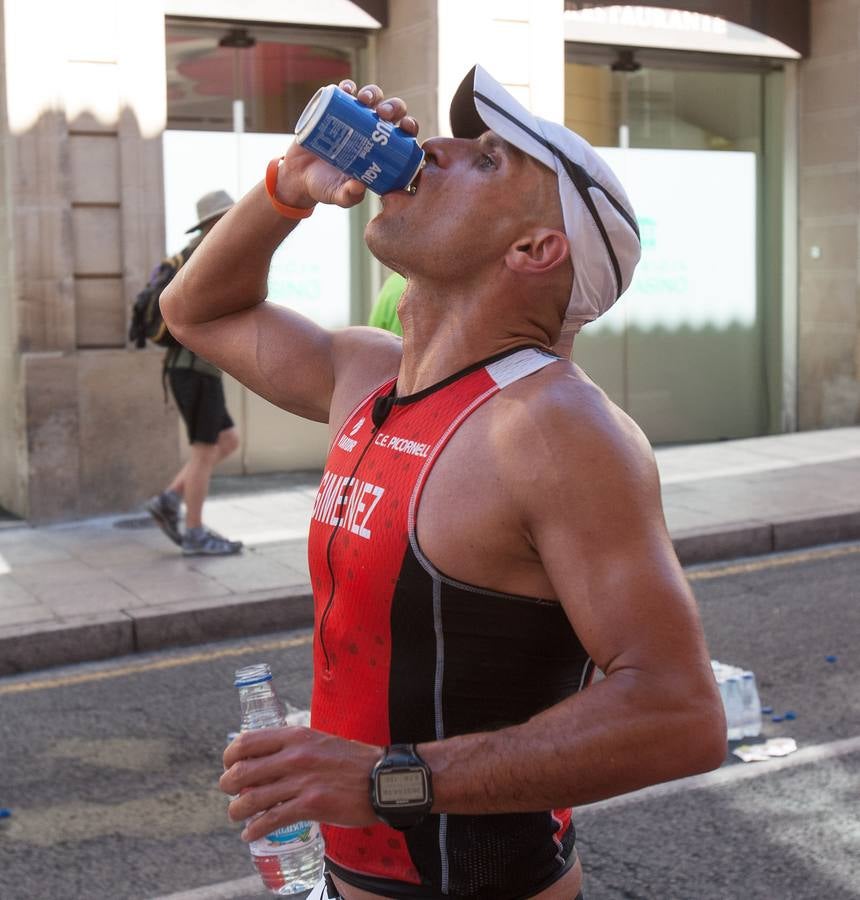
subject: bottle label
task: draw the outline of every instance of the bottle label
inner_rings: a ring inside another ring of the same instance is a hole
[[[277,850],[283,850],[284,847],[310,843],[317,836],[318,826],[316,822],[295,822],[291,825],[286,825],[255,841],[251,845],[251,852],[256,856]]]

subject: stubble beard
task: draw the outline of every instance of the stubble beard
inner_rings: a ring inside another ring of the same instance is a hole
[[[406,223],[402,215],[385,218],[380,213],[366,225],[364,236],[366,245],[375,258],[392,270],[405,275],[404,268],[406,261],[411,258],[412,237],[414,236],[414,227]]]
[[[476,264],[484,261],[473,240],[469,242],[464,235],[458,235],[436,227],[418,227],[413,220],[399,212],[393,215],[390,210],[388,215],[380,214],[367,223],[364,234],[365,241],[371,253],[386,266],[405,277],[428,277],[434,280],[456,279],[460,276],[467,278],[474,273]]]

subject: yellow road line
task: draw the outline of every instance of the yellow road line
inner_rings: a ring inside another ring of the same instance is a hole
[[[860,553],[860,543],[851,545],[794,553],[789,555],[773,557],[737,564],[730,564],[687,573],[688,581],[706,580],[740,574],[762,571],[769,569],[801,564],[805,562],[818,561]]]
[[[175,668],[218,659],[244,655],[251,651],[261,651],[287,649],[311,643],[313,638],[312,632],[301,636],[214,650],[207,652],[196,652],[177,657],[130,665],[123,667],[89,672],[47,679],[19,682],[0,686],[0,696],[69,686],[147,672]]]

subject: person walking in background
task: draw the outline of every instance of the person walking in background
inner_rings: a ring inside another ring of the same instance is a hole
[[[398,302],[406,287],[406,279],[398,273],[392,273],[384,282],[370,315],[368,325],[383,329],[402,337],[403,332],[397,311]]]
[[[175,341],[166,351],[164,374],[186,427],[190,448],[189,458],[162,492],[146,501],[145,508],[166,535],[182,549],[183,555],[229,555],[242,551],[242,542],[227,539],[203,524],[202,514],[212,474],[217,464],[237,450],[240,444],[239,436],[226,407],[221,369]],[[167,262],[173,266],[175,275],[219,219],[233,206],[234,201],[226,191],[218,190],[206,194],[197,201],[198,222],[186,231],[198,233],[185,248]],[[185,502],[185,531],[180,530],[181,504]]]

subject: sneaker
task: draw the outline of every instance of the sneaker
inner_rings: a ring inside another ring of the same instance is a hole
[[[198,555],[230,555],[238,553],[242,550],[244,544],[240,541],[233,541],[225,538],[205,526],[186,530],[181,543],[183,555],[187,556]]]
[[[170,495],[163,493],[150,498],[144,505],[145,509],[155,521],[168,538],[176,544],[182,546],[182,537],[179,527],[179,520],[180,504]]]

